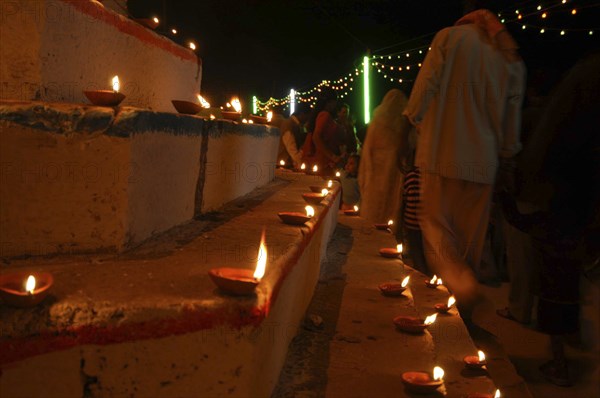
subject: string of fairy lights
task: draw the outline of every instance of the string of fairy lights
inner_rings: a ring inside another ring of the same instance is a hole
[[[507,9],[497,14],[502,23],[520,26],[521,30],[533,32],[542,35],[554,34],[558,36],[577,34],[591,37],[600,28],[593,26],[561,26],[553,25],[553,17],[569,15],[574,18],[586,12],[591,8],[600,6],[600,1],[584,4],[576,0],[556,0],[554,1],[527,1],[518,6]],[[265,112],[276,107],[290,109],[294,103],[306,102],[314,106],[319,93],[324,86],[335,90],[340,98],[344,98],[353,91],[360,75],[364,74],[364,65],[361,65],[340,78],[333,80],[323,80],[317,84],[300,91],[291,91],[289,95],[282,98],[270,98],[266,101],[261,101],[255,97],[255,112]],[[369,58],[369,66],[381,78],[392,83],[401,84],[414,82],[415,73],[421,66],[428,49],[427,45],[409,50],[397,51],[393,54],[375,55]],[[425,36],[433,36],[433,33]]]

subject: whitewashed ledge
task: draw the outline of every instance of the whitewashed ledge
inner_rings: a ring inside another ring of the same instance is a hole
[[[0,101],[0,156],[2,160],[2,183],[0,187],[0,257],[107,251],[120,251],[137,244],[154,235],[210,211],[273,180],[280,130],[266,125],[249,125],[223,120],[207,120],[199,117],[152,111],[130,107],[114,108],[58,103],[11,101]]]

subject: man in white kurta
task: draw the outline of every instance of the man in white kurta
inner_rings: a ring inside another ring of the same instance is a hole
[[[491,29],[487,22],[496,16],[486,10],[478,10],[462,24],[443,29],[436,35],[419,73],[404,114],[410,123],[417,126],[420,133],[415,162],[422,172],[422,212],[420,219],[427,262],[432,270],[442,277],[464,308],[471,308],[477,297],[477,281],[472,271],[479,265],[489,218],[491,197],[499,166],[503,169],[520,149],[519,132],[521,107],[524,88],[524,67],[514,48],[502,48],[500,37],[509,33],[498,28],[499,22],[495,21]]]

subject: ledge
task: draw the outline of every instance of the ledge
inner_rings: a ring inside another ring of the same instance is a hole
[[[144,254],[143,248],[127,256],[98,258],[80,257],[59,257],[16,262],[1,270],[24,269],[51,271],[55,278],[53,296],[42,305],[32,309],[3,308],[0,317],[3,328],[0,349],[3,353],[0,363],[7,364],[29,357],[80,345],[91,344],[102,345],[177,335],[223,326],[235,330],[248,326],[253,327],[260,325],[268,315],[281,293],[281,288],[317,232],[323,229],[323,223],[337,216],[337,212],[330,209],[339,202],[339,188],[335,189],[323,206],[317,206],[315,219],[302,228],[282,224],[277,216],[277,211],[301,211],[305,204],[300,196],[315,178],[293,173],[279,172],[280,176],[288,185],[243,214],[211,230],[200,233],[207,221],[195,221],[179,231],[172,231],[166,239],[165,246],[178,242],[172,250],[158,255]],[[266,274],[258,288],[255,296],[236,298],[221,294],[214,286],[207,275],[209,269],[222,266],[254,268],[262,225],[266,226],[269,257]],[[190,230],[195,236],[191,239]]]

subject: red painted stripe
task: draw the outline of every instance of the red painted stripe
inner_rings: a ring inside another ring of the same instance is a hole
[[[150,31],[149,29],[115,12],[107,10],[101,5],[92,1],[70,0],[59,0],[71,6],[77,10],[93,18],[104,22],[109,25],[113,26],[121,32],[128,35],[133,36],[143,42],[171,53],[176,56],[184,60],[191,61],[201,65],[201,59],[192,51],[175,43],[168,39]]]

